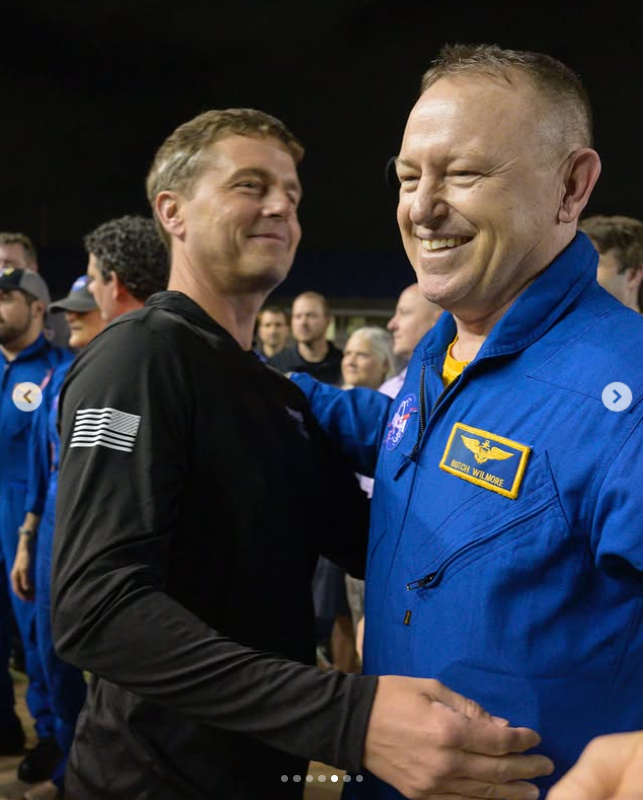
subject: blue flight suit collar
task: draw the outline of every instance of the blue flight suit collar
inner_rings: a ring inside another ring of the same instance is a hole
[[[12,360],[7,359],[4,353],[0,350],[0,357],[5,364],[5,365],[9,365],[28,360],[40,353],[42,349],[50,346],[50,344],[42,332],[34,342],[19,352],[17,356]]]

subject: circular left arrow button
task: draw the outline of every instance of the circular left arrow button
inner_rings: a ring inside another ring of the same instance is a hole
[[[38,385],[30,382],[24,382],[16,385],[13,390],[12,397],[14,403],[17,408],[22,411],[29,412],[35,411],[42,403],[42,391]]]

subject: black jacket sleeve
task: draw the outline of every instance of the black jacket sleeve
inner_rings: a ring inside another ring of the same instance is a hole
[[[62,658],[170,710],[218,728],[249,734],[290,754],[353,770],[358,770],[377,678],[327,672],[240,645],[219,633],[169,595],[167,585],[173,538],[180,534],[183,488],[191,470],[189,443],[194,386],[190,385],[179,354],[162,333],[137,318],[109,326],[76,361],[64,385],[60,400],[61,457],[52,582],[53,639]]]

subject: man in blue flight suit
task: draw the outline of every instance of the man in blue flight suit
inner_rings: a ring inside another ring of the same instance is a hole
[[[355,470],[371,475],[376,465],[366,585],[364,672],[435,678],[515,724],[533,727],[542,734],[542,750],[557,764],[554,775],[535,781],[545,790],[570,767],[593,736],[643,727],[640,668],[643,661],[643,539],[640,520],[643,497],[643,320],[604,291],[596,281],[597,252],[576,224],[600,173],[600,159],[592,148],[590,107],[581,82],[566,66],[548,56],[481,45],[446,47],[424,77],[420,97],[409,116],[396,166],[400,187],[397,221],[423,296],[448,310],[415,349],[402,390],[394,400],[358,389],[343,393],[305,376],[293,378],[307,394],[319,419],[352,457]],[[400,798],[394,789],[371,776],[353,790],[369,800]]]
[[[43,334],[46,309],[50,299],[46,284],[40,276],[32,271],[9,267],[0,271],[0,364],[3,368],[0,398],[0,559],[2,563],[0,576],[0,754],[22,753],[25,741],[24,732],[14,710],[14,695],[11,677],[8,669],[11,649],[13,616],[18,624],[25,652],[25,666],[29,681],[26,703],[34,719],[38,742],[19,765],[18,776],[29,783],[47,777],[57,758],[53,718],[49,705],[35,639],[34,604],[19,599],[10,588],[10,574],[15,558],[19,537],[30,537],[34,532],[22,524],[25,518],[28,471],[28,449],[33,415],[15,405],[16,387],[27,382],[44,389],[56,366],[72,356],[70,352],[51,345]],[[33,393],[27,402],[33,402],[38,393]]]

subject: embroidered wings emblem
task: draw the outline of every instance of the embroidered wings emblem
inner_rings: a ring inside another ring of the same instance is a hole
[[[481,445],[480,440],[465,436],[461,434],[461,437],[464,444],[474,455],[475,459],[478,463],[482,464],[490,460],[505,460],[515,455],[515,454],[504,450],[496,446],[491,447],[489,440],[485,440]]]

